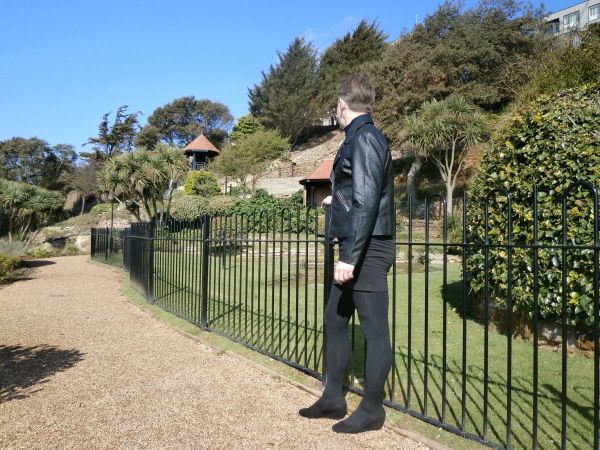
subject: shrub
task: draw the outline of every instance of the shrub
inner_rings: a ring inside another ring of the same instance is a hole
[[[185,178],[184,187],[184,191],[186,195],[196,195],[205,197],[209,197],[217,195],[221,193],[217,178],[213,173],[207,170],[200,170],[196,171],[190,171]]]
[[[97,216],[101,214],[109,213],[111,210],[111,204],[109,203],[100,203],[93,206],[90,211],[91,214]],[[115,209],[116,207],[118,205],[115,205]]]
[[[14,274],[14,272],[22,266],[22,261],[18,258],[10,255],[0,254],[0,284],[4,283],[11,279]]]
[[[84,253],[77,247],[73,245],[68,245],[63,248],[48,248],[39,246],[30,248],[31,249],[26,250],[25,255],[26,256],[33,259],[40,259],[54,257],[69,256],[80,255]]]
[[[185,195],[180,197],[174,198],[171,207],[171,216],[178,220],[192,220],[203,214],[206,209],[208,201],[203,197],[192,195]]]
[[[579,181],[587,181],[597,186],[600,180],[600,84],[566,91],[551,97],[542,97],[523,110],[512,115],[486,150],[481,166],[470,190],[470,205],[468,231],[471,241],[482,244],[485,231],[483,203],[490,190],[500,187],[508,190],[512,197],[513,243],[518,244],[532,244],[534,219],[532,196],[534,184],[539,185],[539,239],[542,244],[562,244],[562,200],[567,188]],[[571,250],[566,261],[562,260],[562,252],[556,248],[540,250],[539,267],[539,301],[541,317],[546,320],[560,321],[562,314],[562,272],[564,263],[568,272],[568,321],[570,325],[593,325],[593,251]],[[513,297],[514,311],[530,318],[533,314],[533,259],[531,250],[517,247],[513,251]],[[575,189],[568,198],[568,244],[589,245],[593,242],[592,202],[590,193],[583,189]],[[490,298],[500,307],[506,307],[508,270],[507,265],[508,256],[505,248],[492,248],[490,252],[489,277]],[[491,243],[507,243],[507,224],[506,199],[499,195],[489,205],[489,235]],[[477,250],[469,259],[468,263],[472,278],[472,288],[479,296],[483,295],[485,279],[485,259],[483,250]]]

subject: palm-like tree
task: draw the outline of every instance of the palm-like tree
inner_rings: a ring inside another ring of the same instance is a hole
[[[27,198],[29,194],[27,190],[28,185],[6,180],[0,180],[0,209],[3,210],[8,220],[8,235],[9,243],[12,243],[13,239],[13,230],[22,204]]]
[[[416,149],[419,154],[434,161],[442,178],[446,184],[447,202],[447,214],[452,213],[453,194],[458,175],[463,167],[465,157],[469,149],[481,142],[488,135],[488,121],[485,115],[467,100],[459,96],[452,96],[444,100],[438,101],[434,100],[423,104],[417,112],[406,119],[404,130],[406,138]]]
[[[139,221],[141,220],[140,211],[144,213],[147,218],[151,218],[156,214],[168,213],[173,190],[178,182],[183,178],[189,169],[185,156],[179,149],[159,145],[155,151],[149,151],[142,148],[111,159],[106,163],[104,168],[99,175],[99,180],[110,196],[128,207]],[[164,205],[165,193],[168,199],[168,204],[166,210]]]

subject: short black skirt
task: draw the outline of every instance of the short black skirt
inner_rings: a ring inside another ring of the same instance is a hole
[[[353,287],[354,290],[374,292],[388,291],[387,276],[388,272],[394,261],[396,252],[395,241],[392,237],[372,237],[370,241],[364,257],[355,268],[353,280],[345,284],[349,287]],[[341,246],[345,245],[343,239],[339,244]]]

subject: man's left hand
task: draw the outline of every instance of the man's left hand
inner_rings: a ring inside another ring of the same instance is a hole
[[[343,284],[350,280],[354,278],[354,274],[353,274],[355,266],[353,265],[338,261],[335,266],[334,273],[334,279],[335,283],[339,284]]]

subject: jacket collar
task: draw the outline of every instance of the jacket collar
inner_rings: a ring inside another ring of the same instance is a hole
[[[369,112],[361,115],[354,118],[344,129],[345,133],[345,137],[344,144],[347,144],[352,138],[358,129],[365,125],[369,123],[373,124],[373,121]]]

